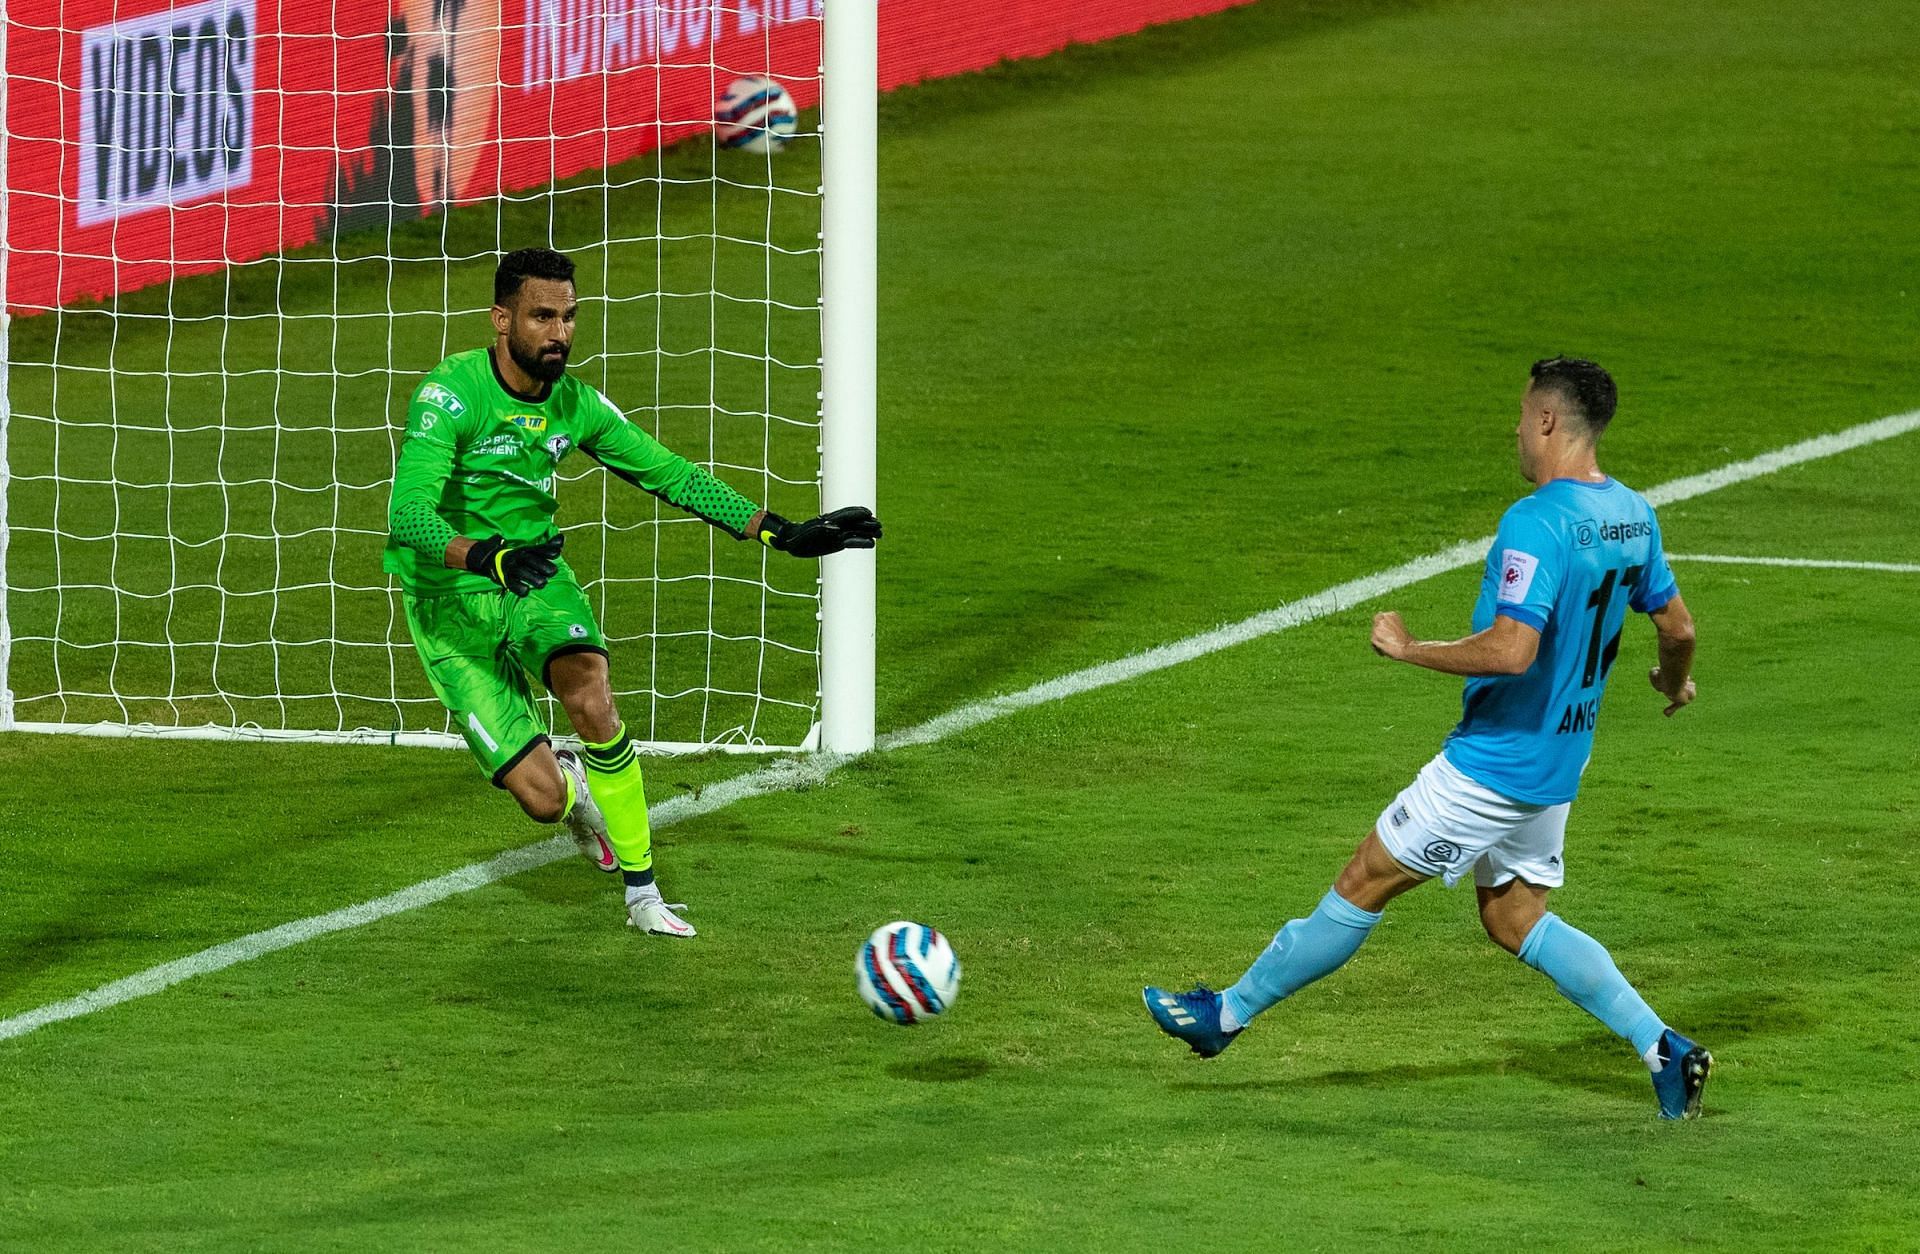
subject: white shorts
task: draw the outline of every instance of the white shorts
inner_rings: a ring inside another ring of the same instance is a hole
[[[1408,869],[1426,876],[1441,876],[1450,888],[1472,868],[1477,886],[1496,887],[1516,878],[1542,887],[1557,888],[1564,883],[1563,848],[1565,827],[1571,803],[1543,806],[1517,802],[1472,780],[1440,754],[1423,767],[1414,781],[1380,814],[1375,831],[1392,856]]]

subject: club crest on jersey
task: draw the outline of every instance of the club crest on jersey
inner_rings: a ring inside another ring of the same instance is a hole
[[[560,434],[549,438],[546,442],[545,446],[553,461],[557,464],[561,461],[572,446],[570,438],[566,435]]]
[[[547,420],[544,414],[514,414],[507,416],[506,421],[511,424],[537,435],[545,432],[547,425]]]

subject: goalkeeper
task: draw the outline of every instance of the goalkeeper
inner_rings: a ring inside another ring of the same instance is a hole
[[[702,468],[668,450],[635,426],[599,390],[566,374],[577,309],[572,262],[560,253],[538,247],[508,253],[497,267],[491,316],[496,335],[493,345],[451,355],[430,372],[412,395],[393,485],[384,568],[399,579],[409,628],[430,682],[486,774],[539,823],[564,822],[588,859],[624,877],[628,923],[648,933],[691,938],[695,933],[664,900],[655,881],[642,776],[629,735],[614,705],[605,640],[579,583],[561,555],[563,538],[554,526],[556,473],[564,458],[577,447],[629,482],[727,532],[805,559],[875,545],[882,528],[869,509],[850,506],[797,524],[759,507]],[[581,757],[552,748],[529,682],[536,675],[561,704],[584,743]]]

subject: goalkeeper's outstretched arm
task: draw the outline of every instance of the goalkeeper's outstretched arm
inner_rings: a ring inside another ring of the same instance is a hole
[[[880,521],[866,507],[845,507],[802,522],[792,522],[757,505],[704,468],[676,454],[626,420],[608,404],[608,422],[582,448],[616,474],[680,509],[703,519],[739,539],[750,538],[799,558],[817,558],[849,548],[873,548],[881,535]]]

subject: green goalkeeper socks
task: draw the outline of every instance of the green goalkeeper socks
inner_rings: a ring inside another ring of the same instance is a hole
[[[647,872],[651,867],[650,831],[642,772],[624,723],[613,738],[604,744],[584,743],[582,755],[589,773],[591,793],[605,817],[608,840],[624,873]]]

